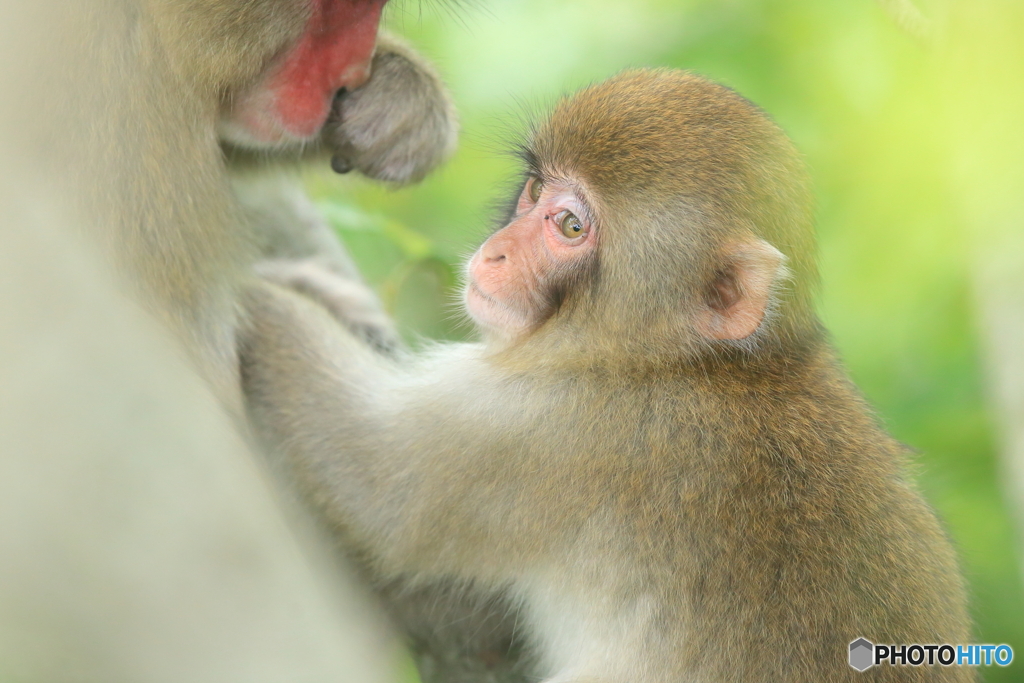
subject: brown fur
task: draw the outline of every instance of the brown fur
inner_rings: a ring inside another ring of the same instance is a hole
[[[516,608],[517,629],[536,653],[535,674],[549,681],[722,681],[773,682],[974,680],[969,667],[879,667],[860,675],[846,664],[848,643],[860,636],[877,643],[961,643],[969,640],[969,624],[954,554],[933,514],[906,477],[903,450],[878,424],[834,359],[810,304],[815,275],[807,179],[792,145],[761,111],[729,90],[684,72],[630,71],[569,98],[534,132],[525,149],[530,174],[575,182],[595,210],[598,251],[594,273],[575,281],[540,327],[497,345],[451,345],[394,363],[346,331],[313,303],[270,285],[253,290],[247,303],[253,322],[243,338],[243,375],[249,408],[270,443],[282,450],[311,500],[365,558],[377,579],[427,591],[433,585],[465,584],[478,594],[501,596]],[[708,339],[694,319],[701,310],[726,304],[708,297],[735,262],[729,248],[736,240],[765,240],[786,255],[789,270],[767,284],[771,298],[756,332],[744,339]]]

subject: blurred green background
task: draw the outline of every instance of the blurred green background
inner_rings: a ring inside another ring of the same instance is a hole
[[[542,111],[560,95],[629,66],[654,65],[688,68],[729,85],[768,110],[804,151],[816,184],[823,281],[819,309],[850,372],[895,436],[918,450],[918,480],[959,548],[970,589],[977,641],[1012,644],[1017,660],[1009,668],[985,668],[987,681],[1024,681],[1024,602],[1019,541],[999,468],[997,423],[986,394],[984,344],[977,303],[985,297],[985,257],[1022,228],[1020,164],[1024,26],[1020,1],[918,2],[931,27],[928,36],[915,35],[914,24],[874,0],[477,0],[463,5],[395,0],[386,17],[386,28],[406,36],[437,64],[452,90],[464,124],[461,147],[454,159],[420,186],[395,191],[324,171],[309,172],[307,184],[412,342],[425,338],[458,339],[471,334],[456,307],[460,262],[492,227],[493,202],[507,194],[515,165],[501,148],[524,111]]]

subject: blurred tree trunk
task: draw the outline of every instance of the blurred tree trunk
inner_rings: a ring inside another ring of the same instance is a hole
[[[960,0],[950,3],[944,23],[944,48],[938,63],[940,82],[944,84],[950,126],[948,134],[952,157],[953,188],[959,199],[969,243],[975,245],[973,276],[979,336],[987,372],[989,394],[998,424],[1001,470],[1006,498],[1018,524],[1018,559],[1024,551],[1024,200],[1024,129],[1020,117],[1024,101],[1024,6],[1019,0]]]
[[[1024,549],[1024,237],[1018,237],[985,254],[979,259],[975,274],[975,283],[979,328],[986,365],[988,384],[994,411],[999,422],[1000,450],[1005,492],[1016,516],[1020,549]],[[1017,230],[1024,233],[1024,221],[1017,223]]]

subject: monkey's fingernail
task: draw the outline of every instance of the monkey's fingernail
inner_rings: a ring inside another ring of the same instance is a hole
[[[337,154],[332,156],[331,161],[331,166],[332,170],[339,174],[346,174],[353,170],[354,167],[350,160],[343,156]]]

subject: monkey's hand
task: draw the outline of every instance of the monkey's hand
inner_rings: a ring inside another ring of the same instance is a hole
[[[378,299],[370,289],[360,281],[339,275],[329,270],[314,259],[292,260],[288,259],[262,261],[254,267],[261,278],[297,292],[320,304],[337,320],[358,337],[377,350],[387,355],[394,355],[401,345],[395,326],[383,309]]]
[[[368,177],[396,184],[416,182],[451,155],[455,148],[458,129],[457,115],[446,89],[433,69],[407,45],[392,36],[381,34],[372,63],[371,77],[365,85],[349,92],[341,91],[335,101],[331,116],[323,130],[323,143],[332,153],[332,168],[341,174],[355,169]]]

